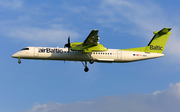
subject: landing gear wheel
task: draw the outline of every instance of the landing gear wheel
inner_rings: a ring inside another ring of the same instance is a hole
[[[21,60],[18,60],[18,63],[21,64]]]
[[[89,71],[89,68],[87,67],[85,67],[84,71],[87,72]]]
[[[18,63],[21,64],[21,61],[19,57],[18,59]]]
[[[93,64],[95,62],[93,61],[95,60],[91,59],[89,60],[90,64]]]

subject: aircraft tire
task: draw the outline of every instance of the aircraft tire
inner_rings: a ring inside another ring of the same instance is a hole
[[[87,72],[89,71],[89,68],[87,67],[85,67],[84,71]]]
[[[89,64],[91,64],[95,63],[94,62],[93,58],[92,60],[91,58],[89,62],[91,63]]]
[[[18,60],[18,63],[21,64],[21,60]]]

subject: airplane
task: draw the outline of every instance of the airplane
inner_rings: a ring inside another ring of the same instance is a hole
[[[12,58],[18,58],[18,63],[20,64],[21,63],[21,59],[26,59],[47,60],[51,60],[72,61],[81,61],[84,67],[84,71],[88,73],[89,69],[87,66],[88,61],[91,65],[95,62],[110,63],[122,63],[131,62],[156,58],[164,56],[163,52],[167,41],[171,32],[170,33],[171,28],[163,28],[162,30],[154,32],[154,36],[151,40],[147,46],[143,47],[134,48],[126,49],[108,49],[101,44],[99,44],[98,40],[100,39],[98,35],[98,30],[92,30],[91,32],[85,40],[84,42],[80,42],[70,43],[70,37],[68,37],[68,43],[64,45],[64,48],[54,47],[26,47],[12,55]]]

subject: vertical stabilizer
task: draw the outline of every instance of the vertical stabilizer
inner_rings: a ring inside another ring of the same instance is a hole
[[[172,29],[170,28],[165,28],[160,31],[155,31],[154,34],[155,34],[151,41],[150,41],[148,45],[145,49],[145,52],[161,53],[163,53],[163,51],[164,49],[169,36],[171,34],[170,30]]]

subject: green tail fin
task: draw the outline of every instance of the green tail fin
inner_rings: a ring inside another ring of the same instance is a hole
[[[128,51],[132,51],[147,52],[159,53],[163,53],[163,51],[164,49],[169,36],[171,34],[170,30],[172,29],[170,28],[165,28],[159,31],[155,31],[154,34],[155,34],[151,41],[149,43],[146,47],[133,48],[129,49],[122,49],[120,50]]]
[[[171,34],[170,30],[172,29],[170,28],[165,28],[160,31],[155,31],[154,34],[155,34],[151,41],[149,43],[145,50],[145,52],[150,52],[159,53],[163,53],[163,51],[165,47],[165,46],[170,34]]]

